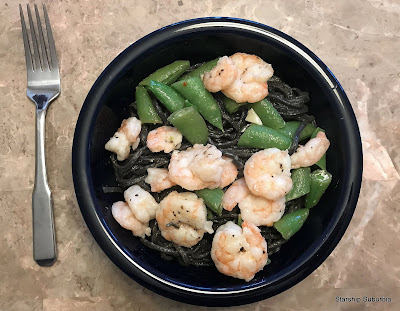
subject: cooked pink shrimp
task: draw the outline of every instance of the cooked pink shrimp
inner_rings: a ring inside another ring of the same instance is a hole
[[[313,165],[319,161],[326,152],[330,146],[330,142],[327,138],[324,132],[318,132],[315,138],[310,139],[304,146],[299,146],[295,153],[292,154],[291,159],[291,168],[293,169],[303,167],[307,167]]]
[[[228,58],[225,56],[220,59],[217,64],[211,71],[204,74],[203,78],[203,82],[206,88],[211,92],[216,92],[221,91],[228,97],[239,103],[247,102],[252,103],[259,101],[266,97],[268,94],[268,87],[267,82],[269,78],[271,78],[274,72],[271,65],[265,62],[259,56],[243,53],[236,53]]]
[[[270,200],[277,200],[285,196],[292,189],[292,183],[290,171],[291,166],[290,157],[286,149],[284,152],[276,148],[268,148],[260,151],[252,155],[245,164],[244,173],[245,180],[250,192],[257,196],[261,196]]]
[[[250,190],[248,188],[244,178],[241,178],[237,180],[228,188],[223,197],[222,205],[225,210],[230,211],[240,202],[247,196],[250,194]]]
[[[153,192],[160,192],[173,186],[177,185],[171,181],[168,176],[168,170],[163,168],[149,168],[147,169],[148,175],[145,180],[146,183],[150,184],[152,193]]]
[[[235,173],[232,166],[234,164],[222,157],[222,153],[214,146],[209,144],[205,146],[196,143],[192,148],[189,148],[185,151],[174,151],[172,154],[168,170],[169,170],[169,179],[183,188],[189,190],[198,190],[206,188],[214,189],[233,181],[232,177]]]
[[[230,221],[218,228],[213,239],[211,252],[211,256],[218,270],[223,274],[248,281],[254,278],[255,274],[259,271],[263,269],[267,262],[268,257],[267,250],[267,244],[265,240],[262,236],[259,229],[254,225],[245,221],[241,227]]]
[[[106,150],[116,153],[119,161],[125,160],[129,155],[131,147],[134,151],[136,149],[140,141],[138,137],[140,133],[141,129],[141,121],[135,117],[131,117],[122,121],[121,126],[115,134],[110,139],[106,144],[105,147]]]
[[[173,127],[167,126],[161,126],[149,132],[147,139],[147,147],[153,152],[157,152],[164,151],[164,153],[168,153],[176,149],[180,148],[182,140],[182,135],[179,130]]]
[[[202,238],[205,232],[213,233],[212,222],[207,220],[207,214],[206,207],[202,199],[198,198],[196,194],[188,192],[180,193],[173,191],[161,201],[156,213],[156,217],[159,228],[163,237],[167,240],[186,247],[190,247],[198,243]]]
[[[223,188],[227,186],[233,182],[236,178],[238,174],[238,171],[231,158],[223,156],[222,159],[226,161],[223,167],[223,171],[222,171],[220,188]]]
[[[253,194],[250,194],[239,202],[239,206],[242,220],[252,223],[257,226],[272,226],[274,222],[278,221],[284,213],[285,209],[285,198],[283,197],[275,201],[264,199],[266,198],[254,196]]]
[[[151,232],[148,222],[144,223],[140,222],[134,215],[129,206],[126,202],[119,201],[112,204],[112,214],[116,221],[124,228],[132,231],[134,235],[140,237],[144,237],[145,235],[150,236]]]
[[[146,223],[155,218],[156,209],[158,208],[158,204],[150,193],[146,191],[137,185],[133,185],[127,189],[124,193],[124,197],[130,208],[135,217],[141,222]]]
[[[227,56],[222,56],[218,61],[217,65],[210,71],[205,73],[203,77],[203,81],[206,88],[211,92],[217,92],[222,90],[230,86],[233,82],[233,81],[237,79],[239,71],[235,64],[231,58]]]

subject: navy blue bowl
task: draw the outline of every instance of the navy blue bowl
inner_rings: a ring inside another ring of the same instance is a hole
[[[122,270],[140,284],[166,297],[192,304],[214,306],[225,306],[249,303],[268,298],[281,292],[301,281],[319,266],[333,250],[343,235],[352,217],[360,190],[362,170],[362,156],[360,135],[355,117],[346,94],[329,69],[311,51],[289,36],[268,26],[249,21],[227,18],[205,18],[186,21],[163,28],[148,35],[133,44],[124,51],[107,67],[94,84],[87,97],[80,113],[75,132],[73,147],[73,174],[76,195],[84,218],[96,241],[111,260]],[[118,127],[122,119],[128,116],[127,105],[134,100],[134,88],[139,82],[153,71],[178,59],[188,59],[192,64],[207,61],[223,55],[230,55],[238,51],[257,55],[273,65],[276,74],[289,84],[310,92],[310,112],[315,115],[318,125],[325,128],[331,143],[327,156],[327,166],[333,177],[333,181],[317,208],[313,208],[303,228],[284,245],[279,252],[271,256],[272,263],[247,283],[221,274],[213,267],[207,268],[183,267],[176,263],[161,259],[158,253],[145,247],[126,230],[120,227],[112,217],[110,207],[114,201],[122,199],[119,195],[102,193],[102,185],[112,186],[116,184],[109,158],[109,153],[105,151],[104,145]]]

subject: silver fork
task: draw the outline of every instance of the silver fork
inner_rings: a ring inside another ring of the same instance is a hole
[[[48,185],[45,162],[45,117],[47,108],[51,102],[60,94],[60,79],[58,61],[56,53],[55,45],[50,24],[45,5],[43,3],[43,11],[47,36],[44,35],[41,21],[37,5],[34,5],[37,25],[37,31],[35,28],[29,4],[27,7],[31,41],[30,45],[29,33],[25,23],[24,14],[21,5],[19,5],[23,39],[25,52],[27,73],[27,96],[36,104],[36,148],[35,181],[32,197],[33,229],[33,253],[34,259],[40,266],[50,266],[56,261],[57,256],[53,212],[53,207],[50,189]]]

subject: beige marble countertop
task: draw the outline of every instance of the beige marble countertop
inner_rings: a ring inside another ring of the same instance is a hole
[[[205,16],[229,16],[250,19],[272,26],[294,37],[315,52],[330,68],[342,84],[349,97],[358,120],[363,141],[364,171],[360,200],[349,227],[336,249],[318,269],[303,281],[285,292],[267,300],[228,310],[366,310],[400,310],[400,185],[399,181],[400,159],[399,151],[400,143],[400,2],[396,0],[313,1],[183,0],[80,1],[76,0],[45,1],[53,27],[61,69],[62,95],[48,108],[46,140],[48,179],[53,194],[59,256],[58,261],[50,268],[39,268],[32,259],[31,202],[34,174],[34,106],[26,96],[26,74],[17,1],[0,0],[0,281],[0,311],[19,310],[56,311],[73,310],[207,310],[203,308],[178,303],[155,294],[134,282],[118,269],[105,255],[93,239],[82,218],[74,193],[71,172],[71,148],[76,120],[85,97],[97,77],[109,62],[135,40],[163,26],[182,20]],[[392,302],[359,303],[336,303],[336,297],[365,297],[391,297]]]

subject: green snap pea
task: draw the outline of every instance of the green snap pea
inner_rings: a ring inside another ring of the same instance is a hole
[[[170,112],[174,112],[183,108],[185,103],[185,99],[177,92],[169,86],[160,82],[155,82],[157,81],[150,80],[149,84],[147,87],[154,95]]]
[[[269,101],[265,99],[264,99],[260,101],[249,105],[254,110],[261,120],[264,126],[266,126],[270,128],[277,129],[283,128],[285,126],[285,122],[279,113]]]
[[[191,144],[206,144],[208,137],[208,130],[205,122],[202,117],[194,107],[187,107],[179,110],[173,113],[168,117],[168,121],[172,123],[182,134]]]
[[[157,112],[147,91],[144,87],[140,86],[139,85],[136,89],[135,95],[137,111],[139,118],[142,123],[149,123],[153,124],[162,123],[162,121],[158,115]]]
[[[300,126],[301,122],[297,121],[290,121],[286,123],[284,127],[279,129],[279,131],[280,131],[286,135],[291,139],[293,139],[295,133],[298,127]],[[305,127],[300,134],[300,138],[299,141],[301,141],[305,139],[310,137],[315,130],[316,128],[312,124],[308,123]]]
[[[282,237],[287,240],[291,237],[298,231],[300,230],[307,218],[309,214],[309,209],[305,208],[304,209],[300,209],[288,214],[284,215],[281,219],[274,223],[274,226],[277,231],[281,233]]]
[[[307,208],[311,208],[318,204],[319,201],[322,196],[330,184],[332,180],[332,175],[328,172],[325,170],[316,170],[311,173],[310,177],[311,181],[310,188],[310,192],[306,195],[305,206]]]
[[[179,60],[159,69],[153,73],[151,74],[139,83],[139,85],[149,85],[150,81],[151,80],[164,83],[165,84],[169,85],[176,81],[178,77],[184,73],[189,67],[191,62],[187,61]]]
[[[241,226],[243,221],[241,215],[242,214],[239,214],[237,223],[239,227],[240,226]]]
[[[194,107],[195,108],[190,102],[189,100],[185,99],[184,103],[184,107]]]
[[[248,147],[265,149],[274,147],[283,150],[285,150],[289,148],[291,144],[291,139],[278,130],[273,129],[260,125],[253,124],[245,130],[245,131],[241,136],[238,142],[238,147]]]
[[[218,129],[223,130],[222,119],[221,112],[218,105],[216,101],[209,91],[205,88],[202,81],[200,77],[194,77],[176,82],[171,86],[184,96],[194,106],[207,121],[218,128]]]
[[[207,220],[211,220],[213,218],[213,214],[211,210],[208,208],[207,209]]]
[[[300,197],[305,195],[310,192],[310,182],[311,184],[310,177],[310,167],[306,167],[302,168],[294,169],[291,173],[291,177],[293,185],[292,188],[285,198],[286,202]]]
[[[231,114],[235,113],[236,112],[243,106],[248,104],[247,102],[245,103],[238,103],[233,100],[233,99],[226,97],[228,96],[223,95],[222,100],[227,111]]]
[[[326,170],[326,152],[322,157],[316,164],[319,167],[324,170]],[[325,132],[326,131],[321,128],[317,127],[314,131],[311,136],[311,138],[315,138],[318,133],[319,132],[321,131],[325,133]]]
[[[206,206],[212,211],[216,214],[220,216],[222,213],[222,202],[224,194],[223,190],[219,188],[213,189],[209,189],[205,188],[207,189],[203,189],[195,191],[196,195],[201,198],[202,198]]]
[[[215,67],[216,66],[219,59],[220,58],[218,58],[211,61],[205,63],[199,67],[188,73],[180,77],[179,80],[185,80],[189,78],[195,77],[199,77],[204,74],[204,73],[209,71]]]

